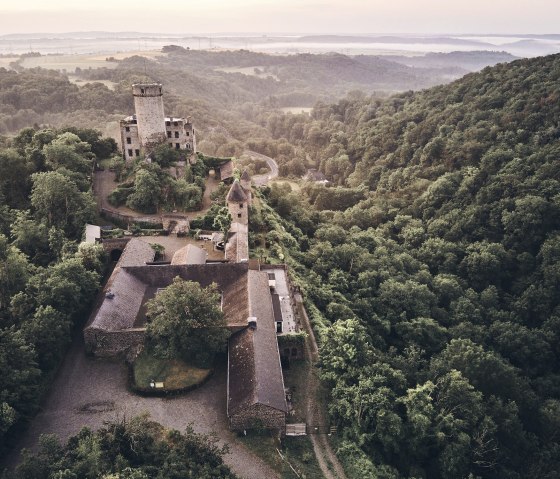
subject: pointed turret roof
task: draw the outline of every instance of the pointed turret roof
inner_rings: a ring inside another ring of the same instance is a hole
[[[251,179],[251,177],[247,169],[244,169],[244,170],[240,178],[243,181],[250,181]]]
[[[237,179],[233,183],[227,196],[227,202],[243,202],[248,200],[247,196],[241,185]]]

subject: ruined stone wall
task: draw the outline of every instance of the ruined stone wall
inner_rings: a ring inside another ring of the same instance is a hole
[[[133,92],[140,144],[145,148],[149,148],[159,143],[166,141],[167,137],[165,123],[162,86],[159,84],[135,84],[133,87]]]
[[[286,420],[286,414],[282,411],[260,404],[255,404],[240,411],[230,416],[230,428],[237,431],[255,429],[271,429],[284,431]]]
[[[126,356],[127,358],[134,357],[141,347],[143,343],[145,334],[145,328],[137,328],[118,331],[107,331],[94,328],[86,328],[84,332],[85,348],[87,353],[93,354],[97,357],[112,357],[120,355]]]
[[[124,120],[120,122],[121,142],[121,148],[124,159],[128,162],[142,154],[142,149],[138,132],[138,125]]]

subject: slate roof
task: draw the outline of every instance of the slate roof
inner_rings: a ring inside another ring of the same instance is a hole
[[[97,306],[91,316],[87,327],[111,331],[133,328],[150,289],[167,287],[177,275],[185,280],[195,281],[205,287],[215,282],[223,297],[223,310],[228,327],[236,330],[245,326],[249,315],[248,290],[248,267],[247,263],[233,264],[224,263],[177,265],[146,265],[145,263],[153,260],[154,252],[149,244],[133,237],[128,244],[108,281]]]
[[[229,237],[226,245],[225,256],[228,261],[239,263],[242,262],[247,262],[249,258],[248,235],[248,225],[237,222],[233,222],[230,228],[232,235]]]
[[[182,265],[195,264],[205,264],[208,255],[205,250],[196,246],[190,244],[176,251],[171,261],[171,265],[177,265],[184,264]]]
[[[142,303],[146,290],[146,285],[127,271],[128,266],[143,266],[154,259],[155,252],[149,244],[139,238],[132,238],[127,244],[104,289],[99,302],[93,312],[89,321],[88,328],[95,328],[110,331],[116,331],[133,327],[137,315]]]
[[[243,173],[241,175],[240,180],[245,181],[251,181],[251,177],[247,169],[244,169]]]
[[[227,196],[227,202],[231,202],[238,203],[244,202],[248,199],[246,194],[238,180],[235,180],[233,183]]]
[[[304,178],[310,181],[319,182],[323,182],[328,181],[323,173],[315,169],[310,169],[309,168]]]
[[[255,329],[248,327],[234,334],[229,340],[228,355],[228,394],[227,405],[228,417],[257,404],[261,404],[287,413],[283,378],[277,342],[272,304],[268,282],[268,276],[265,272],[249,271],[249,293],[250,317],[256,317],[257,325]]]
[[[225,180],[233,177],[233,162],[230,160],[223,164],[218,167],[219,168],[220,176],[220,180],[224,181]]]
[[[138,238],[132,238],[127,244],[123,251],[123,252],[115,269],[124,267],[144,265],[148,262],[154,261],[155,251],[150,245],[150,244]]]

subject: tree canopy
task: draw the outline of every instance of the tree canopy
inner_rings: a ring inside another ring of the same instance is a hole
[[[33,454],[29,451],[24,452],[23,459],[13,476],[14,479],[48,479],[52,478],[83,479],[166,479],[170,478],[199,479],[232,479],[236,477],[223,462],[223,456],[228,453],[227,446],[219,447],[215,438],[196,433],[190,428],[183,433],[176,430],[169,430],[143,416],[128,420],[124,419],[109,423],[97,431],[84,428],[63,445],[54,435],[46,435],[41,437],[39,453]]]
[[[159,357],[166,358],[178,357],[189,363],[203,367],[211,366],[215,353],[224,350],[229,333],[226,328],[226,323],[221,307],[221,295],[214,284],[204,288],[197,283],[176,277],[171,285],[162,290],[151,300],[147,304],[147,311],[148,321],[146,333],[146,343],[149,350]]]

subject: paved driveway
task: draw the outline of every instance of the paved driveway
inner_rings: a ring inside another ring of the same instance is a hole
[[[126,387],[127,369],[123,363],[91,359],[85,356],[81,338],[76,338],[60,369],[42,410],[33,421],[22,439],[18,449],[22,447],[32,448],[36,447],[39,436],[46,433],[57,433],[63,440],[76,433],[85,425],[95,429],[102,426],[104,421],[137,415],[147,411],[151,418],[167,427],[183,430],[191,423],[196,432],[208,433],[215,432],[223,443],[229,444],[231,452],[225,458],[225,462],[240,476],[246,478],[276,478],[276,474],[272,469],[245,447],[227,427],[226,404],[226,369],[224,364],[219,367],[213,377],[202,387],[182,396],[171,398],[147,398],[134,395]]]

